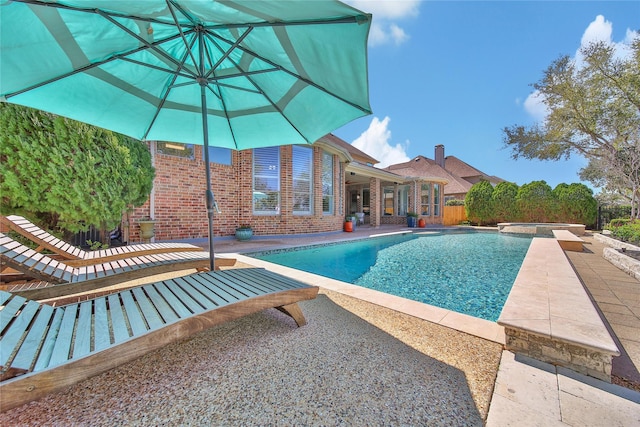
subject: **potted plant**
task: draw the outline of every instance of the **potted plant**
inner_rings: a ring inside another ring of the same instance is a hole
[[[151,218],[147,216],[142,218],[138,222],[140,229],[140,235],[143,240],[147,242],[154,237],[155,231],[155,225],[156,221]]]
[[[415,212],[408,212],[407,215],[407,223],[408,227],[415,228],[417,223],[418,214]]]
[[[355,227],[355,222],[354,217],[350,216],[346,216],[345,218],[344,229],[345,232],[353,232]]]
[[[235,233],[236,239],[240,241],[249,240],[253,235],[253,231],[251,225],[245,224],[243,224],[236,228]]]

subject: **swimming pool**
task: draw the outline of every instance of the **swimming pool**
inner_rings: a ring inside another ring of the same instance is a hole
[[[492,321],[497,320],[533,237],[481,232],[459,233],[421,233],[387,236],[336,244],[306,247],[291,250],[246,254],[256,258],[421,302]]]

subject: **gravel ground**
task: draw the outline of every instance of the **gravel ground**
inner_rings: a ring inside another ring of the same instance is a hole
[[[340,294],[322,290],[317,299],[300,303],[309,324],[297,329],[292,319],[272,309],[223,324],[144,356],[128,364],[82,382],[64,391],[0,414],[0,425],[110,426],[117,425],[271,426],[414,425],[481,426],[486,418],[501,355],[501,345],[462,333]]]

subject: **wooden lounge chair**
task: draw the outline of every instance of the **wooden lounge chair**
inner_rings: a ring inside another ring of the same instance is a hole
[[[54,253],[69,266],[82,266],[138,256],[170,252],[189,251],[187,252],[204,251],[200,247],[185,243],[160,243],[138,244],[91,251],[86,251],[59,239],[21,216],[11,215],[7,216],[0,216],[0,222],[9,228],[38,245],[35,252],[40,252],[45,249]]]
[[[209,254],[205,251],[164,253],[133,257],[102,263],[78,267],[68,266],[66,262],[54,260],[47,256],[33,250],[0,233],[0,259],[3,268],[7,267],[38,280],[20,284],[8,285],[7,290],[17,295],[39,300],[90,291],[122,282],[158,274],[187,269],[207,270],[209,266]],[[234,264],[235,260],[221,260],[215,259],[216,266]]]
[[[133,288],[117,293],[74,304],[54,308],[4,291],[0,291],[0,407],[2,411],[21,405],[135,359],[149,352],[218,324],[269,308],[276,308],[292,317],[300,327],[307,322],[296,302],[313,299],[317,296],[318,288],[260,268],[249,268],[199,273]]]

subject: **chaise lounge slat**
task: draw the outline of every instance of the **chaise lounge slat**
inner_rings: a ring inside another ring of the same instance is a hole
[[[4,330],[6,327],[23,306],[26,301],[25,298],[20,297],[18,298],[13,298],[0,312],[0,331]]]
[[[202,302],[205,307],[210,307],[214,306],[219,307],[223,306],[227,304],[229,300],[222,297],[217,293],[212,291],[195,279],[195,280],[189,282],[187,288],[190,289],[193,294],[198,300]],[[196,297],[199,293],[200,298]],[[178,280],[178,282],[182,282],[182,280]]]
[[[111,343],[110,338],[108,318],[107,300],[106,297],[99,297],[94,300],[94,323],[95,321],[93,341],[94,350],[98,351],[108,347]]]
[[[132,292],[134,296],[142,314],[149,329],[156,329],[160,327],[165,323],[159,314],[154,304],[150,300],[144,293],[141,288],[133,288]]]
[[[189,294],[185,288],[178,285],[177,281],[175,278],[174,281],[163,282],[168,292],[175,296],[180,302],[188,310],[184,315],[186,316],[199,313],[205,310],[205,307],[192,297],[192,294]],[[178,312],[179,316],[183,313]]]
[[[110,316],[112,328],[111,329],[113,333],[113,342],[120,342],[126,340],[131,336],[124,316],[123,305],[120,294],[110,294],[106,298],[108,302],[108,308]]]
[[[104,263],[75,267],[67,265],[62,261],[58,261],[40,253],[36,252],[0,233],[0,257],[3,267],[8,267],[21,272],[42,282],[42,283],[10,285],[5,290],[34,299],[46,299],[95,290],[103,287],[144,277],[173,271],[190,269],[205,270],[209,268],[209,254],[202,251],[155,254],[108,261]],[[223,260],[222,265],[233,265],[236,260]],[[217,258],[214,264],[220,265]]]
[[[127,317],[133,336],[140,335],[147,331],[147,325],[142,314],[138,308],[136,303],[130,290],[122,291],[121,295],[123,306],[123,311]]]
[[[17,215],[8,216],[0,216],[0,222],[21,235],[37,244],[41,250],[46,249],[53,252],[66,260],[66,264],[73,266],[89,265],[113,260],[133,257],[148,254],[184,252],[204,251],[200,247],[185,243],[154,243],[130,245],[92,251],[86,251],[58,238],[22,217]]]
[[[2,346],[0,346],[0,364],[7,367],[7,363],[14,349],[23,338],[23,336],[27,333],[29,326],[36,315],[39,308],[39,304],[33,301],[29,301],[20,311],[16,317],[7,333],[3,335],[2,342]]]
[[[155,286],[146,286],[143,288],[146,293],[148,297],[153,303],[155,308],[161,317],[164,323],[169,323],[174,321],[178,319],[178,316],[172,307],[165,299],[163,295],[158,292]],[[179,301],[173,301],[175,305],[177,305],[176,309],[180,310],[184,308]]]
[[[78,304],[68,306],[64,311],[63,316],[51,355],[49,362],[49,366],[54,366],[60,364],[69,359],[71,352],[71,346],[78,308]]]
[[[86,301],[79,304],[79,311],[75,330],[73,348],[73,357],[80,357],[89,353],[91,346],[91,342],[92,302]]]
[[[47,305],[43,305],[38,313],[35,321],[30,328],[25,340],[13,361],[12,366],[26,372],[32,369],[32,365],[49,329],[49,325],[52,319],[54,311],[53,307]]]
[[[94,299],[53,308],[0,290],[0,315],[8,318],[0,332],[0,346],[3,362],[0,386],[0,406],[3,411],[25,403],[132,360],[146,353],[218,324],[269,308],[276,308],[290,315],[300,327],[306,322],[296,302],[315,298],[319,289],[260,269],[234,269],[196,274],[137,287]],[[274,287],[263,285],[272,282]]]
[[[64,310],[56,309],[53,313],[53,318],[50,324],[49,329],[40,349],[39,353],[37,353],[37,359],[35,364],[33,367],[33,371],[39,371],[44,369],[51,364],[50,363],[57,337],[64,315]]]

